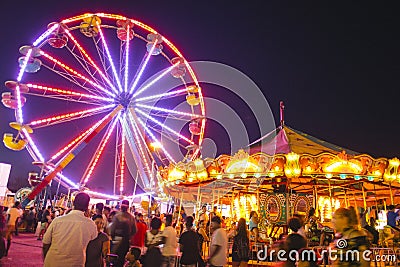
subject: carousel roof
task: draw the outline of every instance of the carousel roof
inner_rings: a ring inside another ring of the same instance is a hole
[[[280,127],[271,132],[249,145],[251,148],[251,153],[258,151],[263,152],[269,155],[278,154],[286,154],[292,152],[299,154],[307,154],[316,155],[324,152],[335,153],[339,153],[343,151],[350,155],[356,155],[361,153],[359,153],[343,147],[338,146],[312,136],[308,134],[294,129],[285,125],[286,126]]]
[[[400,196],[400,159],[374,158],[369,155],[356,152],[327,142],[286,126],[282,126],[249,145],[248,150],[240,150],[234,155],[221,155],[214,159],[197,159],[191,162],[181,162],[163,169],[160,173],[169,192],[176,196],[178,192],[185,194],[184,198],[198,199],[198,194],[203,195],[204,199],[211,198],[211,193],[217,189],[222,196],[233,190],[245,190],[249,192],[255,192],[255,190],[275,190],[281,185],[285,185],[286,189],[300,193],[312,193],[318,190],[318,194],[327,194],[332,193],[338,197],[345,198],[346,194],[350,194],[356,199],[365,197],[372,200],[393,198],[397,200]]]

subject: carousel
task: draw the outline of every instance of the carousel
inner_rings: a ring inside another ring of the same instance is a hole
[[[308,220],[310,209],[314,208],[321,222],[328,225],[331,220],[333,211],[338,208],[351,206],[358,207],[358,212],[369,211],[373,208],[386,210],[386,206],[400,202],[400,159],[377,158],[334,145],[294,129],[284,124],[283,115],[281,115],[281,126],[233,155],[221,155],[214,159],[209,158],[184,161],[160,169],[161,182],[165,191],[180,201],[195,202],[199,208],[205,203],[218,204],[234,222],[243,217],[248,220],[251,211],[257,211],[261,216],[260,226],[266,237],[276,237],[281,233],[287,233],[287,219],[296,214]],[[386,216],[378,216],[378,225],[386,225]]]

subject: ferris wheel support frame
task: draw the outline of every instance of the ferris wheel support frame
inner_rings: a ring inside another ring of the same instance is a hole
[[[23,200],[21,204],[22,208],[24,208],[47,186],[53,178],[72,161],[79,152],[83,150],[83,149],[93,137],[97,135],[123,108],[123,105],[118,105],[98,127],[93,130],[91,134],[82,139],[80,144],[79,144],[69,153],[65,156],[63,160],[59,162],[51,172],[43,179],[41,183],[37,185],[27,197]]]

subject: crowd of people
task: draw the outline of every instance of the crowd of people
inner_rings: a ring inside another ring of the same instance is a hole
[[[249,259],[257,259],[251,244],[267,241],[260,238],[259,219],[256,211],[250,212],[249,218],[240,218],[236,223],[220,215],[216,206],[209,213],[205,204],[197,215],[188,216],[182,206],[178,207],[167,214],[159,214],[149,217],[135,211],[134,207],[129,207],[129,201],[123,200],[115,207],[109,207],[100,202],[89,209],[90,197],[85,193],[78,193],[73,202],[73,209],[54,209],[50,206],[45,207],[37,212],[32,208],[22,211],[18,201],[10,208],[6,210],[0,205],[0,229],[5,241],[0,242],[0,252],[3,247],[6,256],[10,248],[12,236],[18,234],[17,230],[22,221],[26,231],[36,233],[37,239],[43,241],[44,266],[110,266],[154,267],[158,266],[175,267],[178,259],[181,267],[211,266],[209,267],[226,266],[230,255],[233,267],[248,266]],[[356,250],[361,253],[379,241],[379,234],[374,225],[374,216],[370,217],[367,224],[366,213],[357,214],[353,207],[337,209],[333,214],[332,223],[334,234],[324,230],[315,214],[315,209],[311,208],[305,222],[303,216],[295,215],[288,220],[288,235],[282,233],[279,238],[268,244],[278,250],[283,250],[289,255],[294,251],[300,255],[302,251],[313,250],[313,255],[306,253],[308,258],[288,258],[281,262],[275,257],[276,266],[302,266],[313,267],[330,261],[336,266],[369,266],[369,262],[364,259],[355,260],[338,259],[333,262],[329,259],[325,259],[312,249],[314,235],[318,236],[318,245],[329,246],[342,254],[349,250]],[[387,216],[388,227],[399,232],[398,223],[400,216],[400,209],[389,205]],[[343,247],[338,245],[338,240],[346,240],[347,247]]]

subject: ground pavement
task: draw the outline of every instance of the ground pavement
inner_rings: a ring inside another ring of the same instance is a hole
[[[19,236],[13,236],[12,244],[9,251],[8,256],[3,257],[0,261],[0,267],[39,267],[43,266],[42,253],[42,242],[37,240],[37,237],[32,233],[19,233]]]

